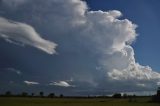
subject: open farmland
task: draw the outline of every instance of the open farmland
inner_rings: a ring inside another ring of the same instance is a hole
[[[83,98],[84,99],[78,98],[52,98],[28,98],[12,97],[1,97],[0,100],[0,105],[3,106],[159,106],[160,104],[156,103],[147,102],[151,99],[147,98],[136,98],[135,101],[130,102],[129,99],[120,99],[104,98],[89,98],[91,99]]]

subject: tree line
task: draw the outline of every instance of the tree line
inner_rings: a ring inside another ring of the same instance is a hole
[[[105,95],[99,96],[89,96],[91,95],[85,96],[64,96],[63,94],[55,95],[55,93],[49,93],[48,95],[44,95],[44,92],[42,91],[41,90],[38,94],[32,93],[23,92],[19,94],[14,94],[10,91],[6,91],[4,94],[0,94],[0,97],[29,97],[33,98],[31,97],[47,98],[110,98],[121,99],[121,98],[125,99],[125,98],[129,100],[129,102],[135,102],[137,101],[136,98],[143,97],[151,97],[151,101],[149,102],[159,102],[160,104],[160,86],[157,91],[157,94],[148,96],[141,96],[131,95],[123,94],[123,95],[120,93],[116,93],[111,96],[103,96]]]
[[[55,93],[49,93],[48,95],[44,95],[44,92],[42,91],[41,90],[38,94],[32,93],[23,92],[19,94],[14,94],[10,91],[6,91],[5,94],[1,94],[0,96],[3,97],[36,97],[47,98],[45,97],[52,98],[65,98],[63,97],[68,98],[133,98],[137,96],[135,95],[131,95],[123,94],[123,95],[120,93],[116,93],[111,96],[106,96],[102,95],[101,97],[101,95],[97,96],[89,96],[91,95],[85,96],[64,96],[63,94],[55,95]]]
[[[63,94],[57,95],[54,94],[56,93],[49,93],[48,95],[44,95],[44,92],[42,91],[39,92],[39,94],[31,93],[23,92],[19,94],[14,94],[10,91],[6,91],[5,94],[1,94],[0,96],[3,97],[40,97],[44,98],[45,97],[54,98],[59,97],[60,98],[64,97]]]

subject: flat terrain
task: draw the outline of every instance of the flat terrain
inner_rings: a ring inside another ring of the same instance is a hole
[[[160,106],[160,104],[156,103],[152,103],[148,102],[149,100],[149,98],[138,98],[133,102],[129,102],[129,99],[110,99],[112,98],[106,99],[99,98],[93,99],[80,99],[74,98],[76,99],[66,98],[35,98],[26,98],[10,97],[0,97],[0,106]]]

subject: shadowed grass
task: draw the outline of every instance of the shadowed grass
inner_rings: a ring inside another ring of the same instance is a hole
[[[159,106],[160,104],[154,103],[149,103],[149,98],[137,98],[135,102],[129,102],[129,100],[127,99],[113,99],[109,98],[105,99],[100,98],[90,99],[79,99],[63,98],[56,98],[52,99],[46,98],[20,98],[14,97],[16,98],[12,97],[5,97],[7,98],[3,97],[3,99],[1,96],[0,101],[0,105],[3,106]]]

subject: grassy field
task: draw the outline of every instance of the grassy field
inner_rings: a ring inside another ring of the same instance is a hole
[[[160,106],[160,104],[156,103],[152,103],[148,102],[149,100],[149,98],[137,98],[135,102],[129,102],[129,100],[127,99],[101,99],[99,98],[100,99],[95,98],[97,99],[77,99],[65,98],[67,99],[63,98],[56,99],[54,98],[55,99],[43,98],[17,98],[9,97],[11,98],[0,97],[0,106]]]

